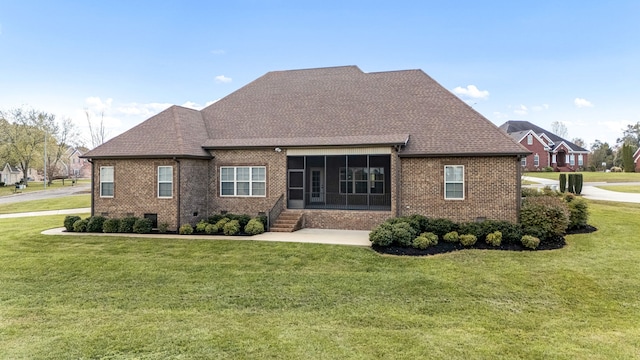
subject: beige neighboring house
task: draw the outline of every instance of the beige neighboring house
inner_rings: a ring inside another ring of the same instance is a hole
[[[0,183],[4,183],[5,186],[13,185],[18,182],[23,178],[23,174],[21,170],[13,166],[8,163],[6,163],[2,169],[0,173]]]
[[[173,106],[83,155],[92,162],[92,214],[110,217],[146,216],[175,230],[178,226],[224,212],[268,216],[271,224],[284,214],[293,215],[304,227],[368,230],[390,217],[415,214],[467,222],[489,219],[517,221],[520,203],[520,159],[530,153],[488,120],[420,70],[365,73],[355,66],[270,72],[200,111]]]
[[[82,158],[82,155],[88,151],[88,149],[84,147],[68,147],[58,163],[55,176],[63,176],[69,178],[89,178],[91,175],[91,166],[87,158]]]

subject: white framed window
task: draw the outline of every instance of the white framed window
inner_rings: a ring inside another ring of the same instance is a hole
[[[464,165],[448,165],[444,167],[445,174],[444,187],[445,199],[458,200],[464,200]]]
[[[534,167],[538,167],[539,165],[539,155],[537,154],[534,155],[534,161],[533,159],[534,165]]]
[[[241,166],[237,167],[229,166],[224,166],[220,168],[220,196],[251,196],[262,197],[266,196],[266,167],[262,166],[257,166],[253,167],[247,166]]]
[[[552,154],[552,161],[550,161],[554,164],[557,163],[556,156],[556,154]]]
[[[173,166],[158,166],[158,175],[157,179],[158,183],[157,190],[158,198],[173,198]]]
[[[106,198],[110,198],[114,197],[114,166],[104,166],[100,168],[100,197]]]
[[[531,134],[530,133],[527,137],[527,143],[528,145],[532,145],[533,143],[533,135]]]
[[[569,157],[570,165],[573,166],[575,165],[575,156],[573,154],[569,155]]]
[[[584,164],[583,156],[584,155],[580,154],[578,156],[578,164],[579,166],[583,166]]]
[[[526,157],[522,157],[521,160],[521,165],[522,167],[526,167],[527,164]]]

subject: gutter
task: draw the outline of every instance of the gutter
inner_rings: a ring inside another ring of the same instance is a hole
[[[91,216],[94,216],[94,198],[95,194],[94,183],[94,175],[95,165],[92,160],[93,159],[88,159],[89,163],[91,163],[91,184],[90,182],[91,190]]]

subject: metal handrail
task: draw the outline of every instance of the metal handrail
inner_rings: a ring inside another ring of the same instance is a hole
[[[268,232],[270,228],[272,223],[272,219],[275,220],[280,215],[284,208],[284,192],[278,199],[273,206],[269,211],[267,215],[267,230]]]

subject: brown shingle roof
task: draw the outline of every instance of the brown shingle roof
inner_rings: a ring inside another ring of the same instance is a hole
[[[369,140],[365,142],[373,144],[384,134],[410,134],[410,139],[402,154],[407,155],[496,154],[526,154],[526,150],[507,136],[489,121],[420,70],[365,73],[355,66],[270,72],[201,111],[212,138],[206,145],[223,144],[227,141],[234,144],[251,144],[259,139],[280,139],[280,144],[297,143],[298,139],[313,137],[328,139],[347,135]]]
[[[204,149],[276,146],[280,147],[346,145],[406,145],[400,153],[406,156],[431,156],[484,154],[503,155],[523,155],[529,152],[485,118],[420,70],[365,73],[355,66],[270,72],[199,112],[176,106],[170,108],[86,154],[89,158],[110,157],[208,156]]]
[[[202,147],[208,136],[200,111],[177,106],[172,106],[124,133],[108,141],[83,155],[82,157],[95,158],[138,157],[142,158],[149,157],[211,157]]]

